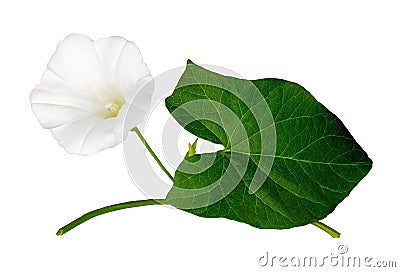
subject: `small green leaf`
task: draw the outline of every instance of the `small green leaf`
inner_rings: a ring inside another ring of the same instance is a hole
[[[322,105],[306,90],[298,84],[279,79],[244,80],[225,76],[209,71],[188,61],[187,66],[172,95],[166,99],[166,106],[176,120],[188,131],[201,138],[224,146],[224,149],[213,153],[195,154],[193,146],[189,145],[188,155],[177,169],[174,178],[174,186],[166,197],[168,203],[188,212],[204,217],[223,217],[252,225],[258,228],[271,228],[282,229],[308,224],[326,217],[351,191],[372,167],[372,162],[339,119]]]
[[[185,158],[191,157],[192,156],[196,154],[196,148],[198,140],[198,138],[196,138],[196,140],[192,143],[194,144],[188,143],[188,151],[185,156]]]

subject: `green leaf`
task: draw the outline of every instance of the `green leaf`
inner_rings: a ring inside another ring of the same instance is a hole
[[[198,140],[198,138],[196,138],[196,140],[192,143],[194,144],[188,143],[188,151],[186,155],[185,154],[185,158],[191,157],[192,156],[196,154],[196,148]]]
[[[326,217],[351,191],[372,167],[372,162],[339,119],[322,105],[306,90],[298,84],[279,79],[244,80],[221,75],[207,70],[189,61],[172,95],[166,99],[166,106],[173,116],[185,129],[198,137],[224,146],[224,149],[217,152],[187,156],[179,166],[174,177],[174,186],[168,194],[166,201],[175,207],[203,217],[222,217],[246,223],[259,228],[271,228],[282,229],[308,224]]]

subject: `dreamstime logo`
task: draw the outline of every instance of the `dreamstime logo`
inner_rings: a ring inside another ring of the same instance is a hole
[[[349,250],[346,245],[339,245],[336,252],[325,256],[281,256],[273,255],[267,251],[265,255],[261,256],[258,260],[258,264],[262,267],[280,267],[284,268],[288,267],[293,268],[293,267],[300,268],[334,267],[351,268],[361,267],[370,268],[397,268],[397,261],[393,260],[379,260],[376,258],[369,256],[351,256],[347,254]]]
[[[199,152],[205,151],[198,161],[192,162],[184,160],[178,149],[180,135],[185,132],[184,127],[198,120],[209,122],[223,129],[229,143],[229,162],[222,176],[212,184],[202,188],[190,189],[175,187],[164,179],[153,169],[151,159],[139,142],[130,140],[124,142],[124,151],[126,163],[131,176],[138,187],[149,197],[155,199],[163,198],[171,190],[169,199],[173,200],[174,206],[183,209],[190,209],[204,207],[217,202],[230,193],[239,183],[246,172],[251,153],[256,153],[258,157],[258,166],[251,180],[248,193],[255,193],[266,180],[273,163],[276,146],[276,138],[274,120],[271,112],[263,96],[255,85],[250,80],[238,80],[239,84],[233,84],[230,78],[213,77],[209,75],[199,75],[195,77],[185,77],[184,81],[179,83],[178,88],[193,85],[200,85],[224,90],[228,97],[233,97],[247,109],[242,116],[238,116],[233,110],[221,101],[206,99],[192,100],[177,107],[166,119],[161,116],[156,120],[151,120],[161,106],[165,108],[164,102],[166,97],[172,94],[185,68],[181,67],[166,72],[158,76],[143,88],[155,88],[149,112],[139,129],[145,134],[147,128],[156,122],[161,131],[162,153],[164,157],[160,159],[175,171],[179,165],[179,171],[186,174],[194,175],[204,173],[213,165],[217,157],[215,145],[208,144],[208,150],[201,150],[208,142],[203,142]],[[240,77],[240,75],[222,67],[207,65],[202,66],[225,75]],[[258,128],[249,135],[243,116],[250,117],[257,122]],[[260,138],[260,144],[254,147],[250,141],[252,136]],[[128,109],[125,124],[136,116],[132,116],[133,109]],[[179,119],[179,125],[172,116],[186,116]],[[131,128],[124,126],[124,133],[128,132]],[[141,160],[136,158],[150,158]]]

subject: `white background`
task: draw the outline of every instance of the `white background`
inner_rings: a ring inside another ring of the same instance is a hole
[[[282,256],[330,256],[342,244],[348,246],[351,256],[372,256],[382,260],[400,259],[398,207],[400,203],[399,192],[399,147],[398,138],[400,54],[400,10],[395,1],[329,1],[265,1],[236,3],[232,1],[142,1],[35,1],[3,1],[0,5],[0,50],[1,185],[0,192],[0,271],[266,271],[272,268],[258,266],[258,259],[265,253]],[[154,75],[185,64],[187,57],[198,63],[213,64],[229,68],[248,78],[279,77],[299,83],[312,92],[317,99],[339,116],[374,162],[372,171],[324,222],[342,231],[342,239],[334,239],[311,225],[287,230],[259,230],[243,224],[221,219],[203,219],[184,212],[159,206],[153,206],[121,211],[95,218],[62,237],[54,235],[57,229],[83,213],[108,204],[146,198],[132,182],[125,166],[121,145],[89,157],[70,155],[60,148],[49,132],[41,128],[31,111],[28,97],[31,90],[39,81],[49,59],[59,41],[72,32],[85,34],[94,39],[118,34],[135,42],[141,50],[145,61]]]

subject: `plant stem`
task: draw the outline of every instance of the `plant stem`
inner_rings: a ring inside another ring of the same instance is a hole
[[[317,227],[324,231],[330,235],[334,238],[340,238],[340,233],[334,229],[325,224],[321,222],[313,222],[312,224]]]
[[[142,200],[126,202],[112,205],[97,209],[87,213],[61,228],[57,231],[56,235],[60,236],[71,230],[79,225],[92,218],[103,214],[123,209],[142,206],[162,204],[164,200],[154,200],[150,199],[148,200]]]
[[[159,159],[146,140],[137,127],[133,128],[132,127],[131,131],[136,133],[148,151],[152,156],[157,163],[166,175],[173,181],[173,177],[168,171]]]
[[[142,200],[126,202],[112,205],[97,209],[87,213],[61,228],[57,231],[56,235],[60,236],[66,233],[81,224],[96,216],[115,211],[123,209],[143,206],[161,204],[165,204],[165,199],[154,200],[150,199],[148,200]],[[141,133],[138,128],[134,127],[131,131],[136,133],[146,148],[167,176],[173,181],[173,177],[164,166],[159,159]]]

